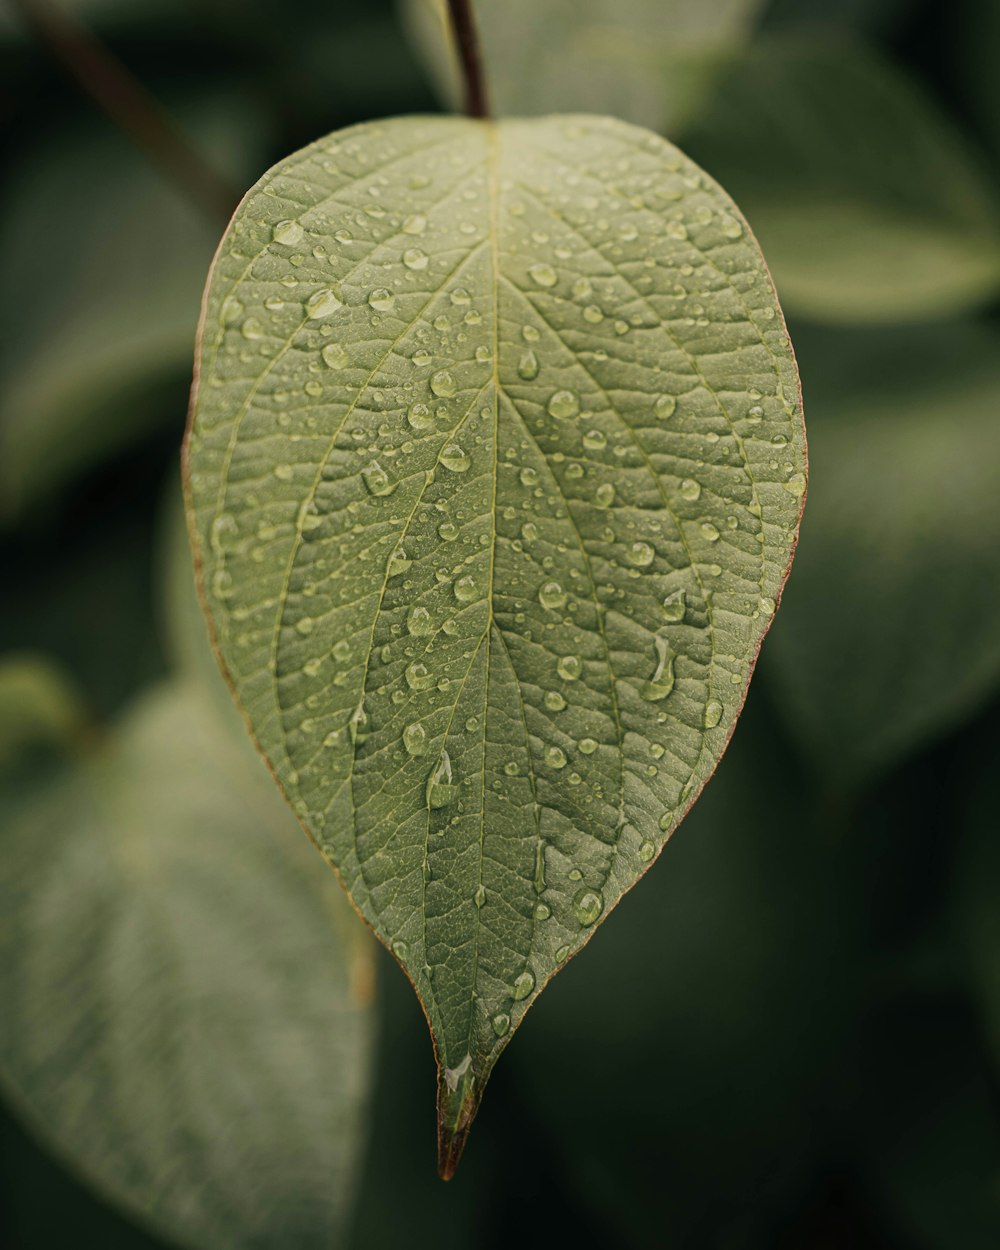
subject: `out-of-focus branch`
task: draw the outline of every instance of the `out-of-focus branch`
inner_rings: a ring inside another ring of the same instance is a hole
[[[63,66],[120,130],[128,135],[145,154],[204,211],[224,223],[228,221],[239,200],[239,192],[205,160],[128,68],[76,18],[60,7],[56,0],[9,0],[31,33]]]
[[[471,0],[449,0],[449,11],[462,70],[465,92],[465,111],[471,118],[484,119],[490,116],[487,98],[481,52]]]

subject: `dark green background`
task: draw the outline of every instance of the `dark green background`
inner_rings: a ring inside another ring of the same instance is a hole
[[[790,316],[812,436],[812,477],[800,558],[729,755],[675,842],[584,954],[551,985],[496,1073],[455,1183],[434,1179],[432,1055],[418,1004],[397,968],[380,954],[380,1035],[370,1137],[350,1242],[351,1247],[658,1246],[712,1250],[983,1250],[1000,1246],[1000,877],[997,744],[1000,551],[991,540],[1000,520],[1000,304],[995,300],[931,328],[828,328]],[[155,346],[135,379],[89,379],[69,392],[88,418],[43,445],[39,480],[2,498],[0,653],[28,647],[64,662],[100,723],[166,668],[155,594],[163,499],[177,477],[199,289],[193,285],[188,330]],[[439,107],[385,0],[110,0],[92,5],[91,26],[241,192],[270,163],[322,133],[367,118]],[[101,153],[33,237],[0,233],[1,381],[16,374],[21,357],[65,333],[67,287],[113,324],[115,268],[130,262],[116,210],[115,179],[149,181],[158,205],[160,174],[7,14],[0,30],[0,90],[5,196],[10,203],[84,152]],[[771,0],[764,27],[830,41],[851,33],[901,65],[968,139],[989,181],[1000,182],[1000,90],[990,76],[1000,54],[1000,12],[993,2]],[[17,1250],[84,1244],[129,1250],[157,1245],[79,1184],[7,1114],[0,1121],[0,1242]],[[919,457],[895,456],[885,422],[906,442],[909,412],[925,399],[939,404],[945,449],[975,480],[958,494],[981,510],[959,518],[919,474]],[[896,522],[905,538],[910,495],[931,510],[914,521],[915,550],[890,557],[890,575],[845,589],[844,564],[865,559],[866,496],[851,474],[883,456],[887,521],[872,522],[872,552]],[[205,268],[222,218],[183,227],[204,233]],[[171,212],[196,219],[201,211],[170,191]],[[90,234],[104,242],[75,273]],[[146,315],[161,314],[154,285]]]

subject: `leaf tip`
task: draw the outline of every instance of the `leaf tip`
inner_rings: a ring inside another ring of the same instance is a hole
[[[456,1069],[445,1069],[439,1078],[438,1097],[438,1170],[439,1178],[447,1182],[454,1176],[480,1103],[481,1093],[469,1063]]]
[[[452,1128],[439,1122],[438,1135],[438,1173],[441,1180],[448,1181],[452,1179],[459,1163],[471,1127],[468,1123],[462,1128]]]

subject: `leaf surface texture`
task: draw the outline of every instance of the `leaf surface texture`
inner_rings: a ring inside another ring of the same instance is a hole
[[[403,119],[337,133],[275,167],[246,198],[219,252],[208,290],[187,459],[190,516],[217,647],[258,742],[301,820],[338,870],[356,905],[410,975],[427,1013],[440,1065],[439,1099],[449,1171],[494,1062],[538,992],[652,861],[713,770],[734,726],[761,637],[772,617],[792,554],[805,485],[804,441],[794,360],[770,281],[745,223],[722,190],[663,139],[618,121],[573,117],[486,125],[461,119]]]
[[[187,681],[168,684],[142,698],[96,755],[49,778],[17,803],[6,793],[0,874],[0,1086],[29,1125],[96,1188],[158,1235],[183,1246],[319,1249],[341,1244],[360,1151],[372,1031],[372,949],[334,883],[309,849],[245,739],[235,736],[202,687]]]

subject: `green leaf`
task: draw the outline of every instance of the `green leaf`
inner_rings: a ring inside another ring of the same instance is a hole
[[[87,718],[82,698],[71,678],[44,655],[30,652],[16,652],[0,655],[0,771],[9,768],[27,752],[42,745],[59,747],[79,744],[86,730]]]
[[[955,994],[922,994],[891,999],[870,1012],[864,1022],[857,1107],[849,1108],[858,1143],[856,1166],[900,1235],[898,1244],[922,1250],[993,1250],[1000,1241],[1000,1195],[996,1184],[1000,1159],[1000,1126],[994,1105],[995,1078],[983,1049],[979,1024],[967,1001]],[[996,911],[995,875],[991,908]],[[994,817],[989,831],[996,843]]]
[[[766,268],[742,218],[722,190],[663,139],[611,119],[581,117],[487,124],[458,119],[402,119],[337,133],[276,166],[245,199],[219,252],[207,293],[187,461],[191,525],[218,650],[262,750],[304,824],[333,861],[357,906],[407,971],[426,1009],[439,1063],[442,1170],[451,1173],[491,1068],[539,991],[655,858],[711,773],[729,738],[790,563],[805,486],[804,440],[794,360]]]
[[[6,242],[0,262],[0,301],[16,310],[0,347],[0,515],[8,519],[31,505],[49,501],[67,482],[121,448],[176,421],[197,322],[199,289],[212,254],[214,227],[164,176],[125,140],[96,123],[36,149],[17,169],[0,221]],[[223,167],[254,168],[263,133],[253,112],[240,116],[222,100],[187,98],[176,110],[179,118],[197,123],[194,142],[213,153],[224,150]]]
[[[697,110],[729,57],[742,45],[764,4],[757,0],[605,0],[506,0],[501,4],[488,0],[475,6],[484,55],[491,104],[499,114],[531,115],[587,109],[672,133]],[[444,100],[454,106],[462,99],[457,62],[444,0],[403,0],[402,14]]]
[[[1000,786],[996,765],[998,742],[992,720],[984,720],[992,732],[978,734],[964,758],[962,771],[955,777],[955,789],[961,796],[948,839],[959,851],[949,883],[948,933],[956,938],[967,988],[972,994],[967,1027],[971,1042],[955,1064],[936,1062],[944,1050],[932,1032],[929,1037],[924,1071],[918,1074],[925,1082],[932,1069],[939,1074],[936,1084],[945,1087],[934,1101],[941,1109],[940,1122],[933,1122],[933,1135],[925,1124],[919,1144],[925,1157],[935,1151],[939,1159],[948,1157],[959,1162],[924,1191],[918,1188],[931,1169],[926,1167],[906,1193],[910,1205],[935,1233],[934,1247],[947,1245],[948,1221],[967,1234],[954,1242],[960,1247],[986,1248],[1000,1240],[1000,1194],[996,1182],[1000,1149],[1000,1128],[992,1100],[1000,1067],[1000,910],[997,905],[997,884],[1000,879],[1000,841],[997,837],[997,815]],[[933,1206],[928,1214],[928,1192]],[[935,1082],[927,1085],[935,1093]]]
[[[207,621],[199,599],[190,543],[187,532],[179,483],[174,482],[166,502],[157,543],[159,604],[158,621],[166,655],[173,671],[197,684],[213,702],[217,716],[224,720],[234,736],[246,738],[245,726],[219,671],[219,666],[212,648]]]
[[[181,23],[176,0],[148,0],[142,5],[131,4],[126,0],[70,0],[62,5],[74,16],[91,27],[120,34],[146,33],[152,28]],[[12,4],[0,9],[0,43],[31,41],[29,30]]]
[[[946,27],[954,41],[954,47],[947,50],[956,63],[957,71],[955,77],[967,104],[973,111],[976,122],[990,146],[995,162],[1000,155],[1000,89],[995,72],[995,50],[1000,40],[1000,11],[991,0],[964,0],[958,7],[958,21],[951,12]]]
[[[975,712],[996,689],[1000,672],[1000,513],[996,506],[1000,441],[995,415],[1000,405],[1000,367],[996,332],[974,324],[894,331],[801,335],[800,348],[810,405],[812,451],[823,472],[814,482],[805,542],[794,585],[768,653],[768,675],[777,679],[781,707],[819,768],[836,782],[854,787]]]
[[[684,141],[697,158],[726,182],[753,224],[771,266],[781,298],[788,307],[823,322],[896,322],[933,319],[983,302],[1000,288],[1000,215],[994,193],[966,139],[902,73],[861,46],[828,40],[763,42],[744,54],[714,94],[712,108],[701,114]]]
[[[961,825],[964,829],[952,903],[952,920],[963,946],[967,965],[980,1010],[995,1069],[1000,1072],[1000,917],[997,906],[997,883],[1000,870],[1000,843],[996,835],[996,812],[1000,793],[995,766],[997,741],[995,734],[974,757],[964,779],[971,794],[963,805]]]
[[[877,34],[894,33],[912,7],[911,0],[840,0],[833,6],[825,0],[770,0],[762,19],[762,29],[767,32],[773,31],[818,34],[826,38],[847,32]]]
[[[195,331],[198,277],[211,255],[211,231],[154,170],[148,169],[117,139],[95,133],[40,153],[22,172],[4,214],[3,227],[9,243],[0,270],[0,293],[9,307],[16,300],[21,314],[3,346],[0,392],[3,408],[0,442],[0,506],[7,515],[53,493],[75,474],[148,431],[151,424],[171,419],[161,396],[179,372]],[[52,248],[51,239],[62,237],[65,206],[88,178],[97,185],[75,205],[72,249]],[[114,220],[113,243],[109,243],[108,222]],[[99,180],[88,174],[101,169]]]
[[[156,624],[151,604],[149,530],[147,519],[112,492],[100,499],[99,519],[74,511],[71,518],[46,516],[35,526],[24,525],[0,544],[0,562],[12,587],[9,610],[0,612],[0,652],[33,652],[45,654],[74,676],[92,718],[101,723],[117,712],[145,685],[164,676],[165,663],[155,635]]]
[[[123,721],[99,756],[33,794],[3,820],[0,891],[0,1078],[5,1092],[44,1141],[102,1192],[155,1232],[187,1247],[327,1248],[340,1242],[354,1183],[371,1041],[371,946],[335,885],[309,850],[246,740],[231,734],[197,686],[180,683],[147,696]]]

